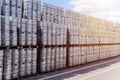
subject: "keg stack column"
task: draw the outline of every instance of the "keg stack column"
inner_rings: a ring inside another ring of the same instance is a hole
[[[1,61],[0,68],[0,80],[7,80],[14,79],[18,79],[33,75],[37,74],[37,66],[36,68],[37,62],[37,25],[37,19],[41,20],[40,19],[41,17],[41,13],[37,11],[38,9],[40,10],[41,8],[39,4],[42,2],[35,0],[0,0],[0,37],[0,57]],[[40,15],[39,16],[39,17],[36,16]]]
[[[64,24],[64,9],[57,7],[53,5],[51,5],[47,3],[42,3],[41,15],[42,15],[41,19],[41,23],[39,25],[41,29],[42,33],[41,42],[42,40],[40,58],[38,62],[39,66],[38,67],[39,72],[42,73],[54,71],[61,69],[67,68],[66,67],[66,41],[67,37],[66,39],[67,29],[67,25]]]
[[[120,24],[111,22],[93,17],[94,16],[89,16],[59,7],[46,3],[42,3],[38,0],[0,0],[0,80],[21,79],[32,76],[38,74],[50,72],[81,65],[86,64],[93,62],[118,56],[120,56]]]

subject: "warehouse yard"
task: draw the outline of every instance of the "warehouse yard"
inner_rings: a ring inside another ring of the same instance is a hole
[[[61,73],[56,76],[58,74],[52,75],[55,76],[50,78],[58,77],[60,76],[61,78],[65,76],[69,75],[69,79],[78,79],[79,77],[83,80],[87,80],[88,78],[93,79],[93,77],[102,73],[106,73],[109,70],[113,69],[112,68],[112,67],[117,69],[119,66],[117,67],[118,64],[114,64],[113,66],[109,66],[108,70],[106,69],[106,65],[105,69],[103,68],[100,69],[106,70],[105,72],[100,70],[92,71],[94,72],[90,71],[88,69],[97,68],[102,66],[102,64],[105,65],[104,63],[110,62],[112,61],[108,61],[99,63],[96,63],[103,60],[110,60],[113,58],[120,56],[120,25],[119,23],[115,23],[101,19],[79,13],[59,7],[56,6],[48,3],[42,2],[39,0],[0,0],[0,55],[0,80],[16,80],[29,78],[38,75],[43,76],[41,75],[51,74],[57,71],[63,71],[64,76],[61,75]],[[85,73],[86,77],[83,76],[85,75],[79,75],[75,76],[76,74],[70,78],[71,74],[78,71],[78,73],[82,73],[83,72]],[[46,79],[50,77],[48,76],[45,77],[40,79]],[[88,63],[94,63],[90,65],[92,66],[86,66],[90,64]],[[88,70],[88,72],[89,73],[84,72],[84,69],[86,72]],[[77,65],[78,69],[75,69]],[[89,74],[95,74],[90,76]],[[116,65],[116,67],[114,67],[114,65]]]

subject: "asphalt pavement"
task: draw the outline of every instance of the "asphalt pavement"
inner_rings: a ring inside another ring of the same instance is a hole
[[[86,65],[78,67],[65,70],[60,71],[47,74],[43,75],[40,75],[33,77],[25,79],[23,80],[120,80],[120,57],[115,58],[106,60],[105,60],[98,62],[93,63]]]

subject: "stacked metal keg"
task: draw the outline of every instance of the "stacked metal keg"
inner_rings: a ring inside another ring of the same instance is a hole
[[[35,0],[0,0],[0,13],[1,11],[0,20],[0,37],[0,45],[1,57],[0,55],[1,63],[1,69],[0,80],[7,80],[20,78],[25,76],[32,75],[38,73],[36,72],[37,58],[37,17],[38,13],[37,12],[38,6],[42,6],[39,4],[42,2]],[[39,7],[39,11],[40,9],[42,7]],[[39,17],[40,15],[40,10],[39,12]]]
[[[96,18],[92,16],[89,16],[69,10],[59,7],[46,3],[42,3],[38,0],[0,0],[0,80],[3,80],[18,79],[33,75],[37,73],[42,73],[54,71],[67,68],[72,67],[83,64],[113,57],[119,56],[120,54],[120,29],[119,24]]]
[[[41,37],[41,54],[39,58],[41,60],[37,63],[40,65],[38,68],[39,71],[43,73],[44,72],[54,71],[60,69],[62,69],[66,67],[66,48],[67,32],[67,25],[65,25],[64,21],[63,21],[65,17],[64,16],[64,9],[60,8],[57,8],[56,6],[48,4],[49,3],[43,3],[42,6],[41,13],[42,17],[41,18],[41,23],[40,21],[39,25],[41,29],[42,36]]]

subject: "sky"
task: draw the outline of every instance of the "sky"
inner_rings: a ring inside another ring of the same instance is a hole
[[[90,15],[100,18],[108,20],[114,22],[120,23],[120,0],[42,0],[42,2],[47,2],[51,4],[55,4],[54,5],[62,7],[67,9],[71,9],[71,10],[86,14],[86,15]]]
[[[70,3],[69,4],[70,0],[41,0],[42,2],[46,2],[54,5],[68,9],[73,9],[73,7]]]

